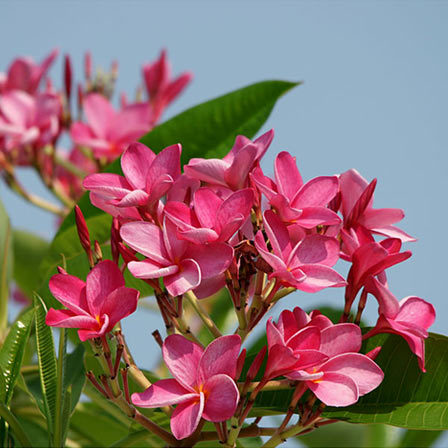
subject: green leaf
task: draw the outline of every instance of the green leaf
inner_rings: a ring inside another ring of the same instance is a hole
[[[46,325],[45,320],[47,312],[45,305],[39,296],[35,295],[34,299],[36,340],[40,379],[44,407],[49,433],[53,435],[56,411],[57,389],[57,363],[53,339],[52,331],[50,327]]]
[[[4,393],[4,402],[7,406],[11,399],[16,382],[20,373],[20,369],[22,364],[27,342],[29,336],[34,314],[34,309],[29,309],[18,317],[16,321],[12,326],[4,343],[0,350],[0,368],[3,374],[3,378],[5,386]]]
[[[12,231],[9,218],[1,201],[0,202],[0,342],[2,341],[4,330],[5,332],[8,322],[8,311],[9,289],[9,283],[12,276],[13,262],[12,239]]]
[[[322,415],[328,418],[342,420],[353,423],[382,423],[407,429],[444,430],[448,429],[448,389],[446,385],[448,374],[448,337],[431,333],[426,341],[426,374],[420,371],[415,355],[411,353],[407,344],[400,336],[389,334],[382,334],[369,339],[364,345],[362,351],[366,352],[378,346],[383,347],[376,361],[384,371],[385,377],[382,383],[377,389],[361,398],[356,404],[343,408],[327,407]],[[275,412],[284,413],[293,391],[284,390],[273,392],[263,392],[257,397],[254,411],[259,415]]]
[[[189,109],[155,128],[140,140],[150,146],[153,151],[157,152],[167,146],[180,142],[183,146],[182,157],[184,162],[193,157],[220,157],[227,153],[232,146],[236,135],[243,134],[250,138],[256,134],[265,122],[278,99],[299,83],[280,81],[264,81],[243,88]],[[56,268],[61,262],[61,254],[66,255],[68,272],[84,279],[89,269],[83,250],[78,239],[73,210],[63,222],[39,268],[42,281],[39,293],[47,305],[60,308],[60,304],[52,297],[48,290],[48,282],[51,276],[56,273]],[[97,240],[103,246],[109,240],[110,234],[111,217],[92,205],[87,192],[78,203],[85,217],[92,241]],[[151,292],[149,288],[143,281],[134,281],[133,287],[137,287],[145,296]],[[108,172],[121,173],[120,161],[117,160],[104,169]]]
[[[64,382],[66,371],[67,336],[67,330],[61,328],[59,335],[59,348],[58,357],[56,365],[56,390],[55,409],[53,431],[53,443],[56,447],[64,445],[64,440],[63,438],[66,431],[68,421],[63,419],[63,415],[67,405],[70,406],[70,394],[68,394],[68,405],[66,402],[66,393],[67,391]]]
[[[4,419],[9,425],[11,429],[14,436],[23,447],[30,447],[32,446],[23,428],[17,419],[3,403],[0,403],[0,418]]]
[[[413,430],[407,430],[402,437],[398,445],[395,446],[398,448],[430,448],[444,433],[444,431],[435,431]]]
[[[37,273],[37,269],[41,261],[44,257],[49,247],[49,242],[36,235],[26,231],[14,229],[13,234],[14,264],[14,268],[13,277],[15,282],[26,295],[31,298],[33,297],[33,292],[37,290],[40,284],[40,279]]]
[[[69,390],[71,394],[71,403],[70,412],[72,414],[79,400],[86,380],[84,364],[84,356],[85,350],[83,345],[79,344],[72,353],[67,356],[66,371],[65,370],[64,384],[65,388]]]

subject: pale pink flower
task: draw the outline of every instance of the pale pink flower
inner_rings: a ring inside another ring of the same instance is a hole
[[[46,319],[47,325],[65,328],[78,328],[78,334],[81,341],[102,336],[111,331],[116,324],[122,319],[133,313],[136,309],[140,291],[125,287],[125,282],[122,274],[118,267],[110,260],[106,260],[99,263],[90,271],[85,282],[76,277],[66,274],[56,274],[50,279],[49,286],[50,290],[57,300],[69,309],[60,310],[50,309],[47,314]]]
[[[188,438],[196,429],[201,418],[211,422],[222,422],[232,417],[236,409],[239,399],[239,392],[234,380],[241,343],[241,338],[237,335],[223,336],[216,339],[204,349],[180,335],[170,335],[165,339],[162,350],[165,363],[174,378],[159,380],[142,393],[134,393],[131,400],[137,407],[154,408],[170,405],[177,405],[172,415],[170,424],[173,435],[178,439]]]
[[[428,328],[434,323],[435,317],[435,309],[431,304],[420,298],[413,296],[404,298],[399,302],[387,287],[372,276],[366,286],[366,291],[375,296],[379,304],[379,317],[375,327],[363,336],[364,339],[380,333],[393,333],[402,336],[408,344],[411,350],[418,358],[419,365],[422,371],[425,371],[424,363],[425,361],[425,344],[424,339],[428,338]]]
[[[151,279],[163,278],[165,287],[172,296],[177,296],[200,286],[202,282],[220,275],[228,268],[233,259],[233,249],[225,243],[217,242],[201,245],[196,245],[177,238],[175,225],[165,218],[162,229],[152,223],[143,221],[126,223],[121,227],[120,234],[123,240],[133,249],[139,252],[147,258],[142,261],[131,261],[128,265],[128,269],[136,278]]]
[[[138,139],[150,130],[150,109],[148,105],[143,103],[128,105],[119,111],[115,111],[109,101],[102,95],[96,93],[92,93],[83,98],[83,106],[86,117],[87,123],[77,122],[73,123],[70,130],[72,138],[76,145],[90,148],[93,152],[96,158],[105,158],[110,161],[116,158],[124,151],[128,144]]]
[[[164,110],[171,102],[177,98],[191,81],[193,77],[192,73],[188,72],[184,72],[175,79],[171,79],[171,69],[170,64],[167,60],[166,55],[166,50],[162,50],[159,59],[152,63],[145,64],[143,67],[143,76],[146,89],[152,109],[152,120],[153,124],[158,122]]]
[[[222,159],[208,159],[192,158],[184,168],[185,174],[206,183],[211,186],[221,187],[230,192],[239,190],[250,186],[249,179],[250,172],[257,167],[259,162],[267,150],[273,139],[274,132],[272,129],[258,138],[253,142],[246,137],[242,136],[237,136],[234,146],[228,154]]]
[[[255,235],[255,245],[261,256],[273,269],[270,278],[276,277],[284,286],[292,286],[300,290],[308,292],[315,292],[328,287],[340,287],[346,284],[343,277],[330,267],[336,263],[339,257],[339,243],[333,238],[315,234],[307,236],[293,245],[286,226],[274,212],[269,210],[264,213],[264,226],[267,236],[272,247],[272,253],[267,247],[262,230]]]
[[[254,201],[253,189],[244,189],[233,193],[225,200],[221,199],[218,195],[208,188],[200,188],[195,192],[192,203],[193,208],[188,207],[185,203],[172,201],[167,203],[164,209],[164,213],[169,219],[175,223],[178,229],[178,236],[183,239],[199,244],[217,241],[227,242],[242,226],[248,218]]]
[[[131,143],[121,158],[121,165],[124,177],[116,174],[104,173],[95,173],[86,177],[83,183],[84,188],[91,191],[91,200],[94,205],[115,216],[127,216],[131,219],[140,219],[137,209],[140,209],[143,213],[156,214],[158,206],[159,199],[167,193],[175,181],[180,175],[180,163],[181,145],[173,145],[166,148],[156,155],[147,147],[140,143]]]
[[[348,229],[361,226],[373,233],[399,239],[403,242],[415,241],[415,239],[400,229],[392,225],[400,221],[404,218],[404,210],[391,208],[375,209],[372,207],[374,191],[376,186],[376,178],[369,184],[356,170],[352,169],[341,174],[339,179],[341,196],[341,209],[344,219],[344,227]]]
[[[58,50],[54,49],[40,64],[35,63],[31,58],[21,57],[14,60],[10,66],[6,74],[0,73],[0,93],[15,90],[20,90],[33,95],[37,90],[41,81],[46,74],[49,68],[58,54]]]
[[[267,198],[272,208],[276,211],[283,222],[296,225],[308,229],[314,228],[318,225],[336,225],[342,222],[334,211],[326,207],[338,192],[338,178],[334,176],[322,176],[313,179],[304,184],[296,163],[296,159],[287,152],[280,152],[276,158],[275,163],[275,182],[263,175],[260,169],[253,172],[251,178],[255,185]]]
[[[39,148],[52,142],[56,137],[60,131],[59,122],[61,111],[61,106],[60,99],[55,95],[48,93],[38,95],[34,97],[23,91],[15,90],[6,93],[0,96],[0,138],[3,142],[3,148],[7,153],[17,149],[19,152],[18,156],[12,156],[20,164],[26,164],[30,163],[28,154],[24,150],[25,146],[34,149]]]

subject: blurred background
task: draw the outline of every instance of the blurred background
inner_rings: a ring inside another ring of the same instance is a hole
[[[95,65],[109,68],[113,59],[119,62],[118,92],[125,92],[131,100],[141,79],[141,64],[157,58],[161,49],[166,47],[175,75],[188,69],[194,73],[194,80],[181,97],[166,111],[165,120],[189,107],[254,82],[269,79],[300,80],[305,82],[278,102],[263,131],[275,128],[275,138],[262,166],[269,175],[273,172],[273,161],[278,151],[287,150],[295,156],[304,180],[320,175],[332,175],[354,167],[368,180],[378,177],[374,207],[397,207],[405,209],[406,217],[399,226],[419,240],[407,245],[414,255],[410,260],[390,270],[390,287],[398,298],[415,295],[431,301],[437,309],[437,319],[431,331],[448,334],[448,302],[445,291],[447,276],[445,225],[448,221],[447,198],[448,187],[447,156],[448,63],[446,50],[448,42],[448,2],[264,1],[236,1],[218,2],[196,1],[59,1],[1,1],[0,6],[0,71],[5,71],[12,60],[19,55],[28,55],[39,61],[56,46],[61,52],[49,75],[58,87],[62,84],[62,54],[71,54],[76,79],[81,79],[83,54],[91,50]],[[53,216],[29,205],[0,184],[0,194],[14,226],[32,231],[50,240],[57,229]],[[160,325],[157,315],[145,310],[125,321],[125,329],[138,362],[149,369],[158,355],[158,347],[149,339],[151,331]],[[298,294],[288,298],[281,308],[298,305],[308,309],[324,304],[341,306],[343,294],[335,289],[313,295]],[[51,199],[32,172],[24,168],[20,176],[27,188]],[[370,301],[365,317],[376,318],[376,304]],[[341,264],[339,271],[344,273],[346,266]],[[438,446],[448,443],[446,436]]]

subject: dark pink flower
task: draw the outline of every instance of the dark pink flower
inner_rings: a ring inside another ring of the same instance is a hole
[[[146,259],[142,261],[131,261],[128,265],[128,269],[136,278],[151,279],[163,278],[165,287],[172,296],[177,296],[199,287],[205,281],[221,275],[229,266],[233,259],[233,249],[227,244],[218,242],[201,245],[196,245],[177,238],[175,225],[165,218],[162,229],[153,223],[140,221],[126,223],[121,227],[120,234],[123,240],[133,249],[144,255]]]
[[[105,158],[109,161],[113,160],[121,154],[130,143],[138,139],[150,130],[150,109],[148,105],[143,103],[129,105],[117,112],[105,97],[96,93],[92,93],[83,98],[83,106],[87,121],[87,124],[80,122],[73,123],[70,130],[72,138],[76,145],[90,148],[93,152],[96,158]]]
[[[424,363],[425,361],[425,346],[424,341],[428,336],[428,328],[434,323],[435,317],[435,309],[431,304],[418,297],[406,297],[399,302],[387,287],[376,279],[371,277],[366,286],[366,291],[375,296],[379,304],[379,318],[374,328],[364,335],[364,339],[380,333],[393,333],[402,336],[408,344],[411,350],[418,358],[419,365],[422,371],[425,371]]]
[[[78,334],[81,341],[102,336],[111,331],[116,324],[122,319],[133,313],[136,309],[140,291],[126,287],[122,273],[116,265],[110,260],[106,260],[99,263],[90,271],[85,282],[76,277],[66,274],[57,274],[52,277],[49,283],[50,290],[57,300],[69,309],[60,310],[50,309],[47,314],[46,319],[47,325],[65,328],[78,328]]]
[[[286,226],[274,212],[269,210],[264,213],[264,227],[273,252],[268,249],[262,231],[258,232],[255,237],[255,245],[261,256],[273,269],[270,278],[276,277],[284,286],[292,286],[300,290],[308,292],[316,292],[324,288],[345,286],[346,282],[343,277],[330,267],[336,263],[339,257],[339,245],[336,239],[317,234],[306,236],[298,242],[293,242]]]
[[[177,405],[171,417],[171,431],[177,439],[183,439],[190,436],[196,429],[201,418],[213,422],[222,422],[232,417],[236,409],[239,399],[239,392],[234,380],[241,343],[241,338],[237,335],[223,336],[216,339],[204,350],[198,345],[179,335],[171,335],[166,338],[162,348],[164,361],[174,378],[159,380],[142,393],[134,393],[131,400],[137,407],[154,408],[170,405]]]

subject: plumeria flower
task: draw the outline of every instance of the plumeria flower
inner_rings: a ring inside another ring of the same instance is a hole
[[[341,174],[339,179],[341,196],[341,209],[344,219],[344,227],[348,229],[358,226],[361,226],[371,232],[393,238],[398,238],[403,242],[415,241],[415,239],[400,229],[392,225],[400,221],[404,218],[404,210],[391,208],[375,209],[372,207],[374,191],[376,186],[376,178],[369,184],[356,170],[352,169]]]
[[[58,54],[58,50],[54,49],[42,62],[41,64],[36,64],[31,58],[21,57],[14,60],[10,66],[6,74],[0,73],[0,93],[15,90],[20,90],[32,95],[36,93],[40,83]]]
[[[364,339],[380,333],[393,333],[402,336],[408,344],[411,350],[418,358],[419,365],[422,371],[425,371],[424,363],[425,359],[425,345],[424,341],[428,336],[428,328],[434,323],[435,317],[435,309],[431,304],[418,297],[406,297],[399,302],[387,287],[375,278],[371,277],[366,286],[366,291],[375,296],[379,304],[379,317],[375,327],[363,336]]]
[[[106,260],[99,263],[90,271],[85,282],[69,274],[56,274],[50,279],[49,286],[50,290],[56,299],[68,309],[56,310],[52,308],[48,311],[46,318],[46,325],[66,328],[78,328],[78,334],[81,341],[102,336],[111,331],[118,322],[132,313],[136,310],[140,291],[125,287],[125,282],[122,274],[118,267],[111,260]]]
[[[144,103],[134,104],[128,105],[119,111],[115,111],[109,101],[102,95],[96,93],[92,93],[83,98],[83,106],[87,121],[87,124],[80,122],[73,123],[70,130],[71,136],[76,145],[90,148],[96,158],[104,158],[108,161],[114,160],[118,156],[122,154],[128,144],[138,139],[150,130],[150,109],[148,105]]]
[[[273,269],[270,278],[275,278],[286,286],[292,286],[300,290],[308,292],[316,292],[324,288],[345,286],[346,282],[343,277],[330,267],[336,263],[339,257],[339,244],[334,238],[318,235],[309,235],[293,245],[287,227],[273,211],[269,210],[264,213],[264,225],[267,236],[272,247],[272,252],[270,252],[265,241],[262,231],[258,231],[255,237],[255,245],[261,256]]]
[[[126,150],[121,159],[121,165],[124,176],[108,173],[97,173],[87,176],[83,182],[84,188],[91,191],[91,200],[94,205],[116,216],[127,216],[131,219],[141,219],[136,209],[140,208],[142,212],[156,215],[159,199],[167,193],[175,181],[180,175],[180,164],[181,144],[173,145],[166,148],[156,155],[147,147],[140,143],[132,143]]]
[[[224,191],[229,190],[227,194],[250,186],[249,177],[250,172],[257,167],[259,162],[267,150],[272,141],[274,134],[272,129],[252,142],[247,137],[241,136],[237,136],[234,146],[228,154],[222,159],[206,159],[192,158],[184,168],[185,174],[206,183],[211,186],[220,187]]]
[[[237,361],[240,350],[241,340],[238,335],[223,336],[216,339],[204,350],[198,345],[179,335],[170,335],[164,341],[162,350],[164,361],[174,378],[159,380],[142,393],[134,393],[131,400],[137,407],[154,408],[170,405],[177,405],[171,417],[170,425],[173,435],[178,439],[188,438],[196,429],[201,418],[211,422],[222,422],[232,417],[236,409],[239,399],[239,392],[234,380],[236,372]]]
[[[151,279],[163,278],[165,287],[172,296],[181,295],[200,286],[202,281],[219,276],[228,268],[233,259],[233,249],[227,244],[218,242],[205,245],[196,245],[177,238],[175,225],[165,217],[162,229],[150,222],[132,222],[126,223],[121,227],[120,234],[123,240],[133,249],[139,252],[147,258],[142,261],[131,261],[128,265],[128,269],[136,278]]]
[[[41,94],[34,97],[23,91],[15,90],[6,93],[0,96],[0,137],[3,141],[4,149],[8,152],[19,149],[20,153],[17,159],[17,163],[22,164],[30,164],[29,157],[24,151],[25,146],[38,148],[52,142],[59,132],[59,122],[61,111],[61,104],[59,98],[51,93]]]
[[[226,242],[240,229],[247,219],[250,213],[254,200],[253,189],[244,189],[233,193],[225,200],[222,199],[209,188],[201,188],[195,192],[193,199],[193,208],[188,207],[187,205],[181,202],[168,202],[164,208],[164,212],[167,217],[177,225],[179,237],[197,244],[201,244],[216,241]]]
[[[192,73],[188,72],[184,72],[175,79],[171,79],[171,68],[166,56],[166,50],[162,50],[159,59],[154,62],[143,65],[143,73],[144,83],[152,109],[152,123],[155,124],[160,118],[164,110],[173,100],[177,98],[191,81],[193,77]]]
[[[304,184],[296,163],[296,159],[287,152],[280,152],[276,158],[275,163],[275,182],[263,175],[262,170],[257,170],[251,175],[251,179],[257,187],[267,198],[271,206],[278,214],[281,220],[290,224],[295,224],[309,230],[319,225],[335,225],[340,223],[340,219],[335,212],[327,208],[327,204],[334,198],[338,191],[338,180],[336,176],[323,176],[315,178]]]

